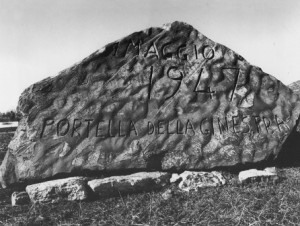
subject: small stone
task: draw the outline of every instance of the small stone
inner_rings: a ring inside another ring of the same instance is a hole
[[[181,178],[177,173],[173,173],[170,180],[171,183],[174,183],[181,179]]]
[[[46,218],[41,215],[40,215],[35,219],[35,223],[39,223],[38,224],[43,222],[45,219]]]
[[[114,176],[102,179],[97,179],[89,181],[88,184],[95,193],[102,197],[106,197],[117,196],[130,193],[136,193],[145,191],[156,190],[160,189],[169,184],[170,174],[162,172],[141,172],[133,174],[124,176]]]
[[[78,200],[83,200],[87,199],[88,195],[87,188],[87,179],[83,177],[72,177],[70,178],[54,180],[36,184],[30,185],[25,188],[32,202],[50,202],[54,203],[60,200],[67,200],[71,201]]]
[[[168,189],[162,193],[162,197],[164,200],[168,200],[168,199],[172,198],[173,194],[172,190],[170,189]]]
[[[270,173],[277,174],[277,170],[276,167],[268,167],[264,169],[264,171]]]
[[[30,203],[30,199],[28,194],[26,193],[28,192],[23,191],[21,192],[13,192],[11,198],[12,207],[13,206],[15,206],[28,204]]]
[[[272,168],[267,168],[263,170],[252,169],[243,171],[240,172],[238,177],[240,182],[242,183],[246,183],[249,182],[253,183],[258,180],[263,182],[264,181],[268,181],[270,177],[274,183],[278,181],[278,177],[276,168],[274,167],[270,167]]]
[[[224,185],[226,182],[225,178],[223,177],[221,173],[215,171],[209,172],[200,172],[186,171],[179,175],[173,174],[171,180],[172,181],[176,182],[180,179],[182,179],[178,186],[181,190],[188,192],[192,190],[196,191],[200,188],[209,187],[214,187]]]

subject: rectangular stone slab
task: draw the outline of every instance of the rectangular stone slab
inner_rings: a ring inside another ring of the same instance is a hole
[[[294,127],[300,111],[299,97],[277,79],[249,63],[241,56],[228,48],[209,39],[189,25],[181,22],[175,22],[160,28],[151,28],[133,34],[114,42],[95,52],[77,64],[63,71],[54,77],[45,79],[27,88],[21,95],[18,107],[23,116],[1,167],[1,182],[3,186],[24,181],[31,181],[48,178],[61,173],[81,173],[87,170],[98,172],[115,172],[158,170],[198,170],[236,166],[237,164],[254,163],[276,158],[284,142]],[[264,54],[258,49],[258,54]]]
[[[63,200],[75,201],[76,200],[84,200],[88,198],[88,193],[87,178],[81,177],[71,177],[69,178],[61,179],[48,181],[40,183],[30,185],[26,187],[26,191],[29,195],[30,199],[33,203],[40,202],[38,203],[57,202]]]
[[[108,197],[124,195],[128,194],[162,189],[164,187],[169,184],[170,174],[163,172],[140,172],[138,173],[121,176],[114,176],[101,179],[96,179],[88,181],[88,184],[94,193],[101,197]]]

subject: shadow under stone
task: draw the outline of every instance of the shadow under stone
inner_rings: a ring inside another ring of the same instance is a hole
[[[299,167],[300,165],[300,132],[297,132],[297,126],[300,122],[300,117],[297,121],[296,125],[291,133],[283,145],[281,150],[276,160],[276,166],[281,167]]]

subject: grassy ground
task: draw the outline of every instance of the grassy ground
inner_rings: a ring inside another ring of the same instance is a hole
[[[280,170],[280,174],[286,178],[274,185],[261,183],[249,184],[245,186],[239,185],[236,181],[236,175],[225,174],[230,183],[222,187],[216,188],[203,189],[197,192],[192,192],[188,194],[179,192],[175,188],[173,196],[167,200],[162,199],[163,191],[131,195],[124,195],[120,194],[120,197],[81,202],[62,202],[58,204],[37,205],[27,205],[16,207],[12,207],[10,203],[10,196],[13,191],[8,189],[0,189],[0,225],[95,225],[223,225],[300,225],[300,184],[299,180],[300,168],[286,168]],[[9,139],[4,139],[1,147],[6,146]]]

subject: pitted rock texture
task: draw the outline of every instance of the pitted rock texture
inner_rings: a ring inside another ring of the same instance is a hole
[[[96,194],[100,197],[107,197],[118,196],[131,193],[135,193],[154,190],[158,190],[164,187],[169,184],[170,174],[165,172],[141,172],[133,174],[124,176],[114,176],[102,179],[95,179],[88,182],[88,184],[95,194]]]
[[[289,85],[289,88],[293,90],[293,92],[299,95],[300,97],[300,80],[298,81],[297,81]],[[297,126],[296,130],[299,134],[300,132],[300,119],[299,117]]]
[[[120,170],[198,170],[232,166],[249,162],[259,162],[266,159],[272,159],[277,156],[283,143],[295,125],[300,111],[299,97],[274,77],[251,65],[242,57],[228,48],[209,39],[188,24],[175,22],[160,28],[152,28],[132,34],[102,48],[72,67],[63,71],[55,77],[45,79],[27,88],[21,95],[18,107],[23,116],[1,167],[1,181],[2,185],[23,181],[47,178],[59,173],[80,172],[84,170],[116,172]]]
[[[170,180],[171,183],[174,183],[180,181],[178,185],[179,189],[180,189],[187,192],[194,190],[194,191],[198,191],[199,188],[214,187],[224,185],[226,182],[225,178],[223,177],[221,173],[216,171],[208,172],[201,172],[185,171],[179,175],[177,174],[173,174]]]
[[[36,203],[36,202],[43,203],[51,202],[52,203],[57,202],[63,200],[75,201],[76,200],[84,200],[88,198],[88,193],[87,178],[81,177],[70,177],[70,178],[54,180],[40,183],[27,186],[26,191],[30,198],[31,202]]]

